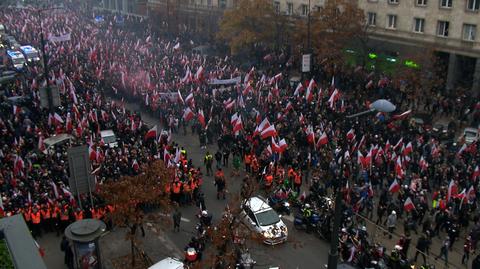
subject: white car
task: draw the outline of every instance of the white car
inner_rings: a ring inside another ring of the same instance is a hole
[[[274,245],[287,241],[288,233],[287,227],[280,218],[276,211],[271,208],[266,200],[259,196],[255,196],[243,202],[241,216],[242,220],[247,227],[263,236],[265,244]]]
[[[479,129],[476,129],[472,127],[468,127],[464,129],[463,134],[465,138],[465,142],[468,144],[470,144],[477,140],[478,140],[480,134],[479,133]]]
[[[106,145],[110,147],[110,148],[114,148],[118,146],[118,144],[117,139],[113,130],[104,130],[100,132],[101,137]]]
[[[185,268],[184,263],[174,258],[168,257],[149,267],[148,269],[183,269]]]

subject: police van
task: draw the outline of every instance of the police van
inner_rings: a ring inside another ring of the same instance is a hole
[[[21,52],[17,51],[7,50],[7,55],[9,62],[14,68],[18,70],[22,70],[26,62],[24,55]]]
[[[20,47],[20,50],[28,62],[36,62],[40,61],[40,55],[37,49],[29,45],[25,45]]]

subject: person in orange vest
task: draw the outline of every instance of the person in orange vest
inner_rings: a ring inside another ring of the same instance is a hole
[[[69,224],[70,222],[70,213],[69,208],[67,204],[64,204],[61,209],[60,216],[60,220],[61,226],[60,224],[60,229],[62,233]]]
[[[79,208],[77,208],[76,212],[74,212],[75,219],[76,221],[83,220],[83,210],[82,210]]]
[[[299,172],[294,172],[294,188],[297,193],[300,193],[300,188],[302,184],[302,180],[301,173]]]
[[[252,155],[251,168],[253,174],[256,175],[257,175],[259,170],[259,166],[258,161],[255,155]]]
[[[24,208],[22,209],[21,210],[23,214],[25,221],[30,230],[32,229],[31,217],[31,206],[27,203],[26,203]]]
[[[218,168],[217,172],[216,172],[214,180],[215,180],[214,183],[217,188],[217,199],[220,199],[221,195],[223,198],[224,201],[226,197],[225,192],[226,194],[226,182],[223,170],[220,168]]]
[[[274,179],[272,174],[269,174],[265,175],[265,187],[266,191],[269,191],[271,188],[273,183],[273,179]]]
[[[276,174],[276,180],[278,184],[278,185],[282,185],[284,181],[285,173],[285,171],[283,167],[278,166]]]
[[[251,155],[247,153],[248,154],[245,154],[244,162],[245,164],[245,169],[247,173],[250,173],[251,171]]]
[[[181,180],[175,179],[177,180],[173,183],[172,190],[172,200],[177,203],[180,203],[181,194],[181,190],[182,184],[180,181]]]
[[[52,228],[51,215],[51,210],[49,205],[47,204],[43,204],[40,210],[40,211],[42,218],[42,225],[45,231],[48,232],[52,231],[53,226]]]
[[[36,239],[37,237],[41,237],[41,230],[40,226],[41,220],[41,215],[40,210],[36,207],[35,206],[32,210],[31,216],[32,228],[32,236]]]

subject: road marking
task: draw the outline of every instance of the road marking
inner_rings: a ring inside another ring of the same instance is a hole
[[[181,221],[189,223],[187,222],[191,222],[189,219],[181,217]]]
[[[283,215],[282,218],[283,219],[287,220],[291,222],[294,222],[294,217],[291,215]]]

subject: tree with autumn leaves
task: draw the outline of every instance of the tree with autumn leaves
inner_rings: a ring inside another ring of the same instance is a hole
[[[287,24],[285,18],[275,13],[272,5],[272,1],[268,0],[240,0],[236,6],[230,10],[226,10],[220,22],[219,32],[217,34],[217,39],[226,42],[229,46],[232,54],[236,55],[243,52],[253,52],[256,46],[262,46],[268,48],[276,48],[280,39],[280,35],[286,35]]]
[[[168,195],[165,191],[166,187],[173,175],[173,171],[165,167],[164,162],[159,160],[145,165],[141,168],[141,174],[134,176],[126,176],[122,177],[117,181],[110,181],[100,186],[99,195],[104,199],[106,204],[112,206],[113,210],[107,217],[114,225],[127,228],[128,232],[126,238],[131,242],[131,256],[132,268],[135,268],[135,248],[136,236],[138,229],[143,226],[146,219],[143,215],[143,206],[153,206],[163,213],[167,214],[170,210],[170,200]],[[154,215],[149,215],[146,217],[154,217]]]

